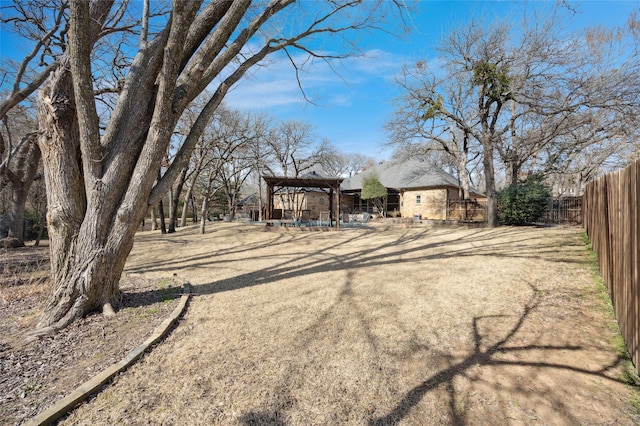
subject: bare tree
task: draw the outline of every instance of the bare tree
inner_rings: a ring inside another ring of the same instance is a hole
[[[12,31],[32,44],[31,49],[19,64],[10,63],[10,68],[3,71],[3,79],[13,81],[10,93],[0,101],[0,119],[4,119],[7,112],[34,93],[45,81],[50,72],[58,68],[59,64],[58,59],[66,47],[65,34],[67,30],[68,2],[63,0],[27,0],[15,2],[4,10],[5,14],[0,21],[3,25],[3,31]]]
[[[325,140],[318,144],[311,125],[302,121],[290,120],[279,124],[270,134],[267,139],[267,144],[270,155],[274,158],[274,162],[266,167],[268,174],[292,177],[300,177],[321,167],[326,153],[331,150],[329,145]],[[302,202],[296,195],[300,188],[286,188],[280,195],[283,206],[295,212],[298,208],[297,202]]]
[[[207,176],[202,197],[201,224],[201,233],[205,233],[205,223],[208,216],[208,205],[212,197],[221,191],[227,199],[227,207],[231,220],[235,215],[235,206],[244,183],[254,167],[254,157],[253,150],[264,138],[265,128],[261,119],[250,114],[224,108],[219,108],[211,127],[208,156],[206,163]]]
[[[12,197],[11,224],[9,229],[8,238],[12,239],[11,247],[19,247],[24,246],[24,234],[25,208],[30,189],[35,179],[40,161],[40,150],[37,144],[35,132],[26,136],[17,153],[14,157],[12,163],[15,163],[15,170],[7,169],[7,175],[11,183]]]
[[[403,69],[403,78],[398,79],[398,84],[405,90],[405,94],[397,101],[398,105],[391,118],[385,126],[390,136],[389,144],[396,147],[394,157],[399,158],[420,158],[435,163],[439,162],[455,164],[455,170],[460,182],[461,197],[468,200],[471,188],[469,173],[472,163],[480,154],[478,143],[471,135],[467,128],[458,122],[473,123],[477,113],[472,103],[473,93],[471,85],[462,85],[459,81],[450,78],[448,72],[431,68],[426,62],[418,62],[413,70]],[[442,108],[460,119],[454,120],[441,113]],[[415,80],[426,83],[414,88]],[[424,99],[433,99],[436,87],[438,92],[433,102]]]
[[[30,97],[45,80],[51,71],[57,68],[58,64],[56,59],[64,47],[64,36],[68,4],[62,1],[27,0],[9,5],[4,10],[5,14],[0,19],[4,31],[11,31],[31,42],[31,49],[18,64],[8,58],[3,65],[1,82],[9,82],[10,88],[0,102],[0,124],[3,128],[0,132],[0,192],[7,183],[11,183],[11,221],[9,235],[17,246],[24,246],[24,212],[29,190],[36,176],[41,154],[36,140],[35,125],[31,124],[25,125],[24,118],[32,121],[26,109],[19,104]]]
[[[344,172],[348,177],[352,177],[356,174],[361,172],[375,165],[375,159],[371,157],[361,154],[355,153],[346,153],[348,154],[343,154],[346,159]]]
[[[9,110],[2,121],[4,125],[0,131],[0,154],[4,159],[0,168],[0,191],[4,190],[10,192],[10,210],[8,236],[9,240],[4,244],[12,247],[24,247],[24,234],[25,208],[31,186],[37,177],[41,154],[37,142],[36,124],[34,118],[30,116],[27,109],[18,105]],[[20,136],[20,141],[15,141],[16,135]],[[10,152],[3,155],[5,149]]]
[[[305,45],[305,41],[323,37],[347,37],[351,32],[375,28],[388,4],[384,2],[295,2],[291,0],[252,3],[248,1],[224,2],[174,2],[170,17],[159,32],[141,41],[105,127],[101,131],[93,90],[91,54],[109,16],[112,2],[95,0],[90,2],[71,2],[70,9],[69,48],[61,60],[61,65],[50,76],[41,93],[39,111],[40,141],[48,187],[49,222],[54,290],[38,326],[42,332],[52,331],[93,310],[101,309],[110,315],[119,299],[119,279],[132,244],[135,231],[148,208],[164,196],[187,163],[200,136],[229,89],[251,68],[271,54],[299,49],[319,58],[328,56]],[[156,184],[155,179],[179,118],[187,105],[213,82],[216,88],[170,165]],[[350,54],[352,46],[347,44],[348,51],[328,55],[334,57]]]
[[[512,97],[508,72],[514,60],[505,51],[508,29],[504,24],[494,26],[487,30],[475,21],[471,24],[452,33],[444,40],[440,50],[444,57],[446,73],[445,78],[435,78],[435,73],[429,69],[426,63],[420,62],[416,68],[418,79],[414,87],[410,82],[402,84],[413,91],[412,100],[417,100],[420,108],[419,120],[438,120],[437,130],[431,138],[450,151],[459,153],[449,148],[458,145],[446,140],[442,135],[444,131],[457,131],[461,131],[463,135],[470,135],[481,144],[487,196],[487,216],[489,226],[498,226],[497,201],[494,167],[494,154],[495,146],[506,130],[499,126],[505,102]],[[442,91],[445,80],[450,86],[462,88],[457,91]],[[458,105],[462,101],[471,103],[472,107]],[[466,164],[467,159],[460,154],[460,163]],[[463,95],[449,98],[451,93]],[[408,129],[423,128],[413,125]]]
[[[399,128],[399,139],[421,138],[438,143],[445,150],[449,149],[456,135],[471,136],[481,147],[487,202],[488,226],[498,226],[497,210],[495,160],[501,159],[507,172],[507,183],[516,184],[524,166],[530,173],[546,164],[551,164],[557,153],[580,149],[591,143],[598,143],[597,138],[588,137],[579,144],[573,135],[586,124],[595,124],[593,111],[601,111],[596,129],[608,128],[610,136],[620,129],[612,118],[637,117],[640,66],[636,43],[630,43],[617,33],[590,30],[579,34],[562,32],[559,14],[533,22],[524,21],[517,32],[511,31],[507,22],[496,23],[491,27],[476,21],[447,35],[440,47],[440,64],[444,64],[444,72],[432,69],[422,61],[410,75],[412,79],[404,84],[413,103],[405,103],[412,112],[399,117],[409,122],[406,130]],[[615,40],[619,40],[618,56],[593,54]],[[397,128],[402,119],[391,123]],[[446,133],[454,131],[450,138],[443,137]]]
[[[558,195],[563,195],[567,191],[573,191],[568,195],[581,195],[585,185],[590,181],[603,174],[624,167],[632,161],[640,157],[640,144],[636,125],[629,128],[630,120],[635,120],[635,117],[601,117],[609,113],[603,110],[585,110],[571,118],[574,123],[569,132],[563,135],[551,146],[539,155],[540,168],[554,184],[557,189]]]
[[[31,130],[26,133],[10,132],[8,121],[13,112],[18,111],[19,115],[23,104],[41,87],[49,76],[61,66],[67,47],[69,4],[68,0],[20,0],[3,6],[3,14],[0,18],[4,31],[12,32],[21,37],[27,50],[19,63],[7,58],[2,71],[2,83],[9,82],[10,90],[0,103],[0,120],[5,131],[0,133],[0,186],[9,181],[13,181],[14,197],[13,211],[15,216],[13,233],[22,245],[22,226],[18,222],[23,222],[24,204],[28,191],[34,179],[43,173],[36,173],[41,156],[41,151]],[[118,61],[122,59],[121,45],[97,44],[92,54],[92,60],[102,76],[101,80],[97,81],[93,92],[104,105],[108,106],[107,94],[119,91],[117,71],[124,65]],[[99,36],[129,33],[135,21],[123,19],[125,9],[121,5],[104,24],[101,34],[96,34],[96,41]],[[108,80],[104,72],[105,64],[112,68],[115,79]],[[22,169],[17,171],[9,169],[10,164],[20,164]],[[112,53],[105,62],[102,54],[105,49]],[[43,234],[44,224],[41,223],[39,235]]]
[[[362,171],[370,164],[375,163],[375,159],[361,154],[340,152],[329,140],[323,139],[319,149],[317,153],[319,162],[315,167],[321,175],[333,177],[352,177],[353,175]]]
[[[262,175],[264,171],[273,160],[272,153],[268,148],[267,141],[271,133],[271,119],[266,115],[263,114],[252,117],[256,134],[250,141],[247,154],[250,159],[251,167],[251,173],[248,178],[252,177],[257,188],[258,212],[258,220],[262,222],[263,216],[263,188]]]
[[[195,201],[193,198],[193,193],[195,185],[201,173],[207,165],[207,161],[210,161],[209,153],[212,147],[211,124],[208,124],[196,144],[192,152],[190,160],[183,170],[177,182],[175,191],[182,193],[182,189],[186,187],[186,191],[183,200],[183,208],[180,222],[180,226],[186,226],[188,208],[190,203],[194,211],[193,222],[197,220],[195,213]],[[182,145],[184,139],[188,136],[190,128],[195,124],[199,114],[206,103],[209,93],[205,91],[202,95],[195,99],[185,110],[176,127],[177,138],[181,138],[177,145]]]

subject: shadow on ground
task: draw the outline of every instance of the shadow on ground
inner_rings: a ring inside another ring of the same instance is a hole
[[[293,279],[302,280],[307,276],[343,270],[346,278],[334,303],[320,314],[313,325],[305,330],[305,335],[294,341],[301,351],[311,344],[315,335],[314,330],[322,330],[330,318],[347,311],[358,323],[368,345],[376,353],[383,352],[380,340],[371,329],[368,310],[354,296],[353,286],[355,279],[353,270],[393,265],[400,270],[404,264],[437,259],[462,259],[472,257],[530,259],[579,264],[586,263],[585,258],[575,255],[576,251],[560,250],[560,246],[581,245],[576,238],[548,242],[536,241],[538,234],[528,234],[516,229],[500,228],[493,230],[482,229],[470,231],[460,238],[450,239],[446,237],[447,231],[429,229],[399,233],[396,239],[385,245],[370,244],[368,249],[337,255],[339,249],[353,245],[367,247],[367,240],[375,236],[377,231],[366,229],[352,231],[319,248],[309,250],[305,247],[297,253],[282,254],[283,248],[294,242],[302,247],[309,244],[308,238],[313,238],[313,234],[274,233],[258,242],[217,247],[208,253],[177,260],[164,260],[130,269],[134,272],[150,271],[161,272],[173,272],[178,265],[185,269],[211,267],[212,261],[218,268],[233,263],[233,256],[249,259],[254,255],[270,261],[268,266],[258,271],[238,274],[232,277],[193,286],[195,295],[214,294]],[[544,371],[562,371],[618,383],[627,383],[617,375],[623,359],[619,356],[596,368],[585,368],[569,363],[546,362],[558,352],[581,353],[589,349],[580,345],[560,344],[555,345],[525,344],[515,338],[529,321],[533,313],[540,309],[543,292],[536,285],[529,283],[529,299],[519,308],[520,316],[507,318],[511,327],[499,335],[486,336],[482,331],[485,324],[504,319],[495,315],[475,316],[469,326],[473,339],[473,350],[461,358],[444,352],[440,355],[447,367],[428,374],[415,386],[398,392],[394,405],[382,411],[376,410],[365,419],[369,425],[393,425],[408,419],[411,413],[429,393],[445,390],[448,397],[448,411],[445,416],[451,424],[462,425],[470,423],[468,407],[463,401],[455,382],[457,378],[476,380],[469,372],[475,367],[529,367]],[[247,425],[286,425],[287,413],[295,403],[290,385],[298,372],[290,369],[274,387],[273,393],[280,396],[268,408],[246,412],[240,418],[241,423]],[[546,395],[565,424],[582,423],[564,408],[563,396],[552,394]],[[525,389],[513,387],[514,394],[531,392]],[[508,413],[497,413],[496,418],[506,418]],[[426,348],[417,346],[411,349],[416,353]],[[412,353],[403,353],[402,357],[410,357]],[[502,237],[509,237],[508,243],[502,241]],[[517,360],[509,356],[518,353]]]

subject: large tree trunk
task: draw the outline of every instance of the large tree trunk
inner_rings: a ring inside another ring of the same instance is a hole
[[[507,185],[513,187],[514,187],[518,184],[520,171],[520,164],[519,159],[516,153],[515,148],[508,148],[506,153],[507,158],[504,159],[504,165],[505,163]]]
[[[48,301],[38,326],[40,328],[50,327],[54,330],[65,326],[75,319],[83,316],[92,311],[101,310],[106,315],[114,315],[114,308],[118,307],[120,299],[119,282],[127,257],[133,245],[133,233],[119,235],[104,242],[93,239],[90,226],[83,226],[83,232],[76,238],[69,241],[69,246],[76,257],[60,256],[60,252],[55,252],[56,273],[54,279],[58,284],[55,291]],[[113,244],[114,240],[118,240],[119,244]]]
[[[192,195],[193,190],[193,186],[189,186],[186,193],[184,198],[184,202],[181,216],[180,225],[182,227],[186,226],[187,216],[189,204],[193,204]]]
[[[55,290],[48,301],[38,326],[45,331],[55,330],[92,311],[102,309],[105,314],[112,314],[120,299],[118,283],[128,254],[132,247],[135,230],[143,215],[139,214],[132,218],[133,227],[111,227],[117,219],[111,216],[106,206],[114,201],[107,198],[101,199],[105,192],[97,192],[91,200],[85,199],[85,187],[80,160],[79,132],[75,111],[75,105],[70,76],[66,66],[60,66],[42,90],[38,113],[40,128],[39,140],[44,166],[47,189],[48,212],[47,216],[51,255],[52,278]]]
[[[132,247],[135,230],[144,213],[143,208],[133,212],[117,211],[119,182],[127,182],[128,177],[119,169],[118,180],[96,178],[96,171],[104,165],[97,153],[91,151],[95,146],[90,138],[80,125],[79,115],[88,112],[83,108],[77,108],[77,101],[87,96],[94,100],[90,82],[80,99],[74,87],[71,70],[79,67],[71,61],[73,53],[66,52],[60,60],[60,66],[51,74],[41,90],[38,103],[39,144],[42,155],[47,192],[48,209],[47,218],[50,243],[52,280],[54,290],[47,302],[38,326],[38,334],[62,328],[89,312],[102,309],[105,314],[113,314],[113,306],[117,306],[120,297],[118,283],[128,254]],[[111,7],[111,1],[91,2],[91,19],[84,19],[90,23],[81,34],[76,33],[73,41],[84,45],[71,46],[70,52],[74,49],[88,49],[87,43],[97,39],[97,35]],[[79,53],[81,66],[87,66],[90,55]],[[78,2],[84,14],[89,15],[89,5]],[[92,137],[99,138],[97,123]]]
[[[457,158],[457,166],[459,179],[461,187],[462,195],[461,193],[463,199],[470,199],[470,186],[469,175],[467,171],[467,167],[466,154],[464,155],[459,155]]]
[[[177,216],[179,200],[185,182],[187,177],[188,165],[183,168],[183,169],[174,187],[171,192],[171,203],[169,215],[169,224],[168,233],[172,233],[176,232]],[[185,198],[185,206],[187,203]]]
[[[53,292],[38,327],[42,329],[57,329],[94,310],[112,313],[119,300],[119,280],[136,231],[150,205],[158,203],[172,186],[229,88],[239,81],[249,69],[273,53],[289,46],[298,46],[302,39],[333,30],[326,21],[339,11],[338,7],[304,31],[287,39],[269,40],[253,54],[241,54],[259,31],[276,14],[293,5],[293,1],[270,2],[262,8],[247,1],[211,2],[204,6],[199,2],[175,1],[165,27],[149,40],[144,37],[119,90],[115,107],[111,110],[105,127],[101,128],[95,98],[91,60],[93,45],[100,35],[109,34],[112,28],[103,28],[114,0],[70,1],[69,11],[68,51],[61,57],[59,67],[51,74],[41,93],[38,111],[40,130],[39,142],[43,157],[49,210],[47,216],[50,239]],[[193,124],[171,163],[157,180],[178,121],[187,105],[217,78],[222,79]],[[366,14],[362,20],[344,29],[357,29],[369,22]]]
[[[42,89],[38,109],[38,119],[40,126],[39,142],[44,164],[48,207],[47,219],[50,242],[52,277],[55,290],[48,301],[37,328],[60,328],[91,311],[116,302],[119,298],[117,283],[124,264],[123,253],[126,260],[126,247],[106,249],[103,239],[95,239],[90,227],[95,231],[95,224],[84,220],[87,207],[80,155],[79,132],[75,109],[75,102],[67,56]]]
[[[483,149],[483,162],[485,178],[487,201],[486,213],[487,215],[488,227],[492,228],[500,226],[499,225],[497,202],[497,194],[495,184],[494,165],[493,150],[493,146],[490,142],[484,141],[482,142]]]

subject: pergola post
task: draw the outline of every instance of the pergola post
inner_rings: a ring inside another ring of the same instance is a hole
[[[332,226],[333,221],[336,217],[335,210],[334,195],[334,191],[333,187],[329,187],[329,209],[330,213],[329,222],[329,226]]]
[[[335,199],[336,220],[336,228],[339,229],[340,227],[340,212],[341,206],[340,199],[340,195],[339,184],[336,188],[334,193]]]
[[[266,200],[267,204],[265,214],[265,220],[270,220],[272,216],[273,206],[273,197],[274,193],[272,185],[268,182],[267,183],[267,195]]]

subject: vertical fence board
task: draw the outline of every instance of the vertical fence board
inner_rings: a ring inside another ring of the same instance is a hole
[[[608,174],[588,184],[583,199],[582,212],[583,224],[598,259],[600,272],[607,286],[618,323],[636,369],[640,364],[640,195],[640,160],[622,170]]]
[[[629,340],[628,347],[634,363],[638,368],[640,365],[640,162],[636,162],[631,165],[630,188],[630,205],[631,215],[630,219],[633,227],[630,233],[632,238],[631,243],[631,290],[630,294],[631,302],[630,318],[634,318],[633,325],[633,329]]]
[[[618,291],[621,296],[619,302],[619,310],[622,318],[629,318],[630,308],[630,299],[629,295],[631,290],[630,276],[631,277],[629,266],[630,262],[629,256],[631,248],[629,244],[630,224],[630,212],[628,200],[630,185],[630,169],[626,168],[620,172],[619,193],[619,204],[620,208],[619,216],[620,254],[618,273]],[[629,335],[630,325],[628,321],[621,321],[622,325],[620,328],[623,335]]]

